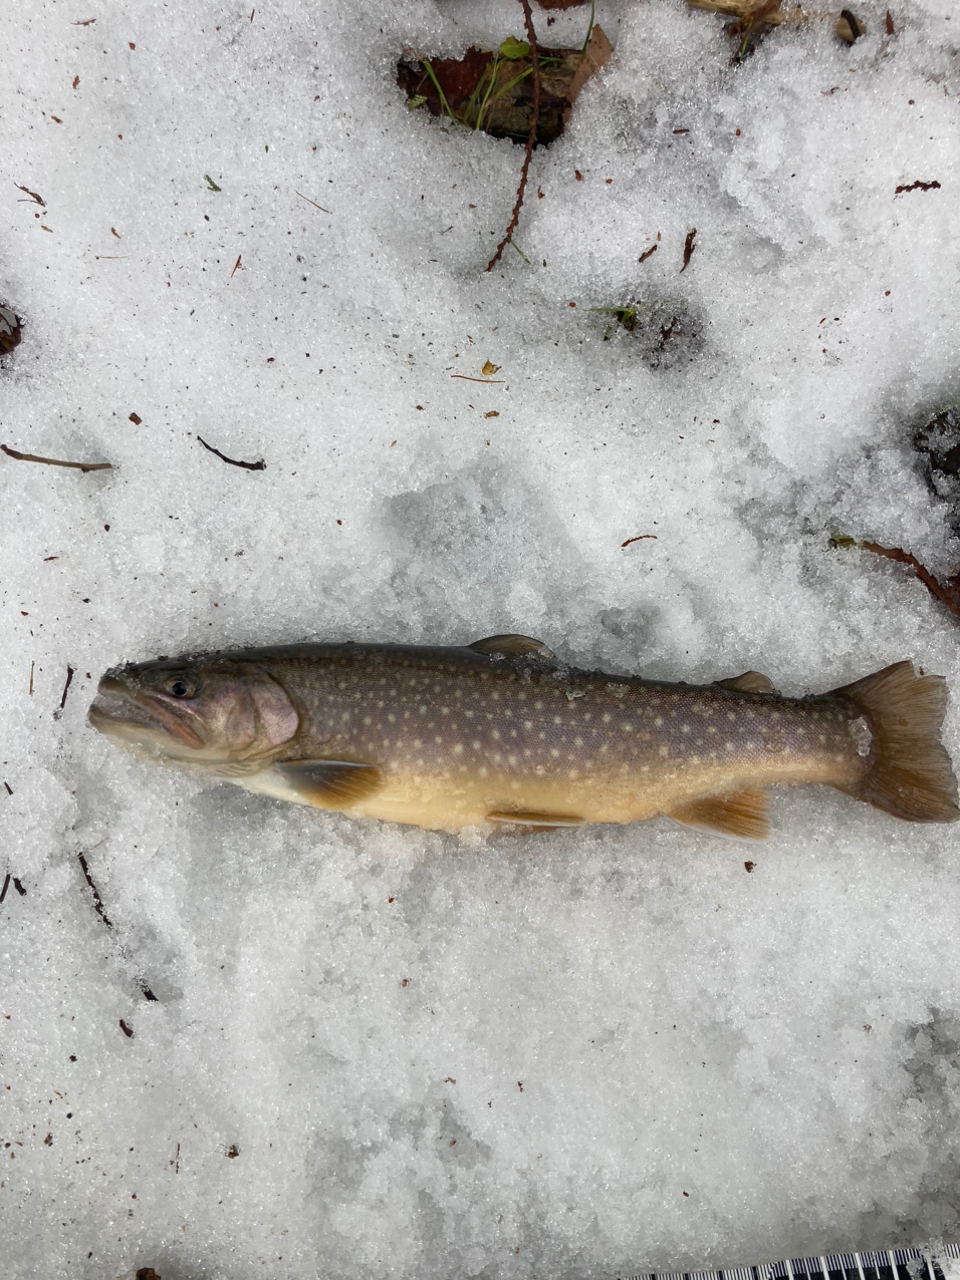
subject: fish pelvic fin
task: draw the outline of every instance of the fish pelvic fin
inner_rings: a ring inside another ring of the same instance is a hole
[[[497,826],[511,827],[525,831],[541,830],[550,831],[566,828],[576,828],[584,825],[586,820],[577,816],[521,811],[504,811],[487,813],[487,821]]]
[[[383,775],[377,766],[362,763],[326,760],[284,762],[274,766],[274,770],[303,802],[325,809],[346,809],[361,802],[379,789],[383,782]]]
[[[852,700],[865,712],[873,735],[873,761],[857,785],[838,788],[899,818],[919,822],[952,822],[959,818],[957,783],[950,759],[939,738],[945,711],[947,692],[945,680],[938,675],[916,675],[911,661],[903,661],[831,692],[833,696],[840,695]]]
[[[755,789],[744,790],[705,797],[685,804],[670,812],[668,816],[677,822],[728,836],[750,839],[763,839],[769,834],[768,797],[766,791]]]

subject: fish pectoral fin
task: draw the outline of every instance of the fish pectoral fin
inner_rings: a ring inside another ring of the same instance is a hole
[[[472,643],[468,647],[476,652],[486,654],[497,654],[510,657],[529,655],[546,660],[554,660],[556,656],[542,641],[519,634],[505,634],[485,638]]]
[[[750,670],[736,677],[722,679],[715,682],[719,686],[739,692],[752,693],[776,693],[775,687],[769,678],[761,673]]]
[[[685,804],[669,813],[668,817],[683,824],[702,828],[709,831],[742,838],[761,839],[769,835],[768,796],[764,790],[746,789],[741,791],[710,796]]]
[[[328,760],[286,761],[275,765],[274,770],[302,800],[321,808],[347,808],[365,799],[377,791],[383,783],[382,771],[375,766],[363,763]]]
[[[521,812],[494,812],[487,814],[487,821],[500,825],[511,825],[528,830],[550,830],[579,827],[585,825],[585,820],[579,816],[560,815],[523,811]]]

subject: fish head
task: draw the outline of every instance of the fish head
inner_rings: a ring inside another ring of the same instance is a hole
[[[88,713],[89,722],[118,746],[162,760],[208,767],[227,764],[255,766],[266,761],[298,732],[299,715],[282,685],[254,662],[211,658],[168,660],[131,664],[108,671],[99,682],[98,694]]]

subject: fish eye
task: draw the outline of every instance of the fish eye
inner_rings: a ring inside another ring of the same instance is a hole
[[[177,698],[183,698],[192,697],[195,692],[195,686],[190,682],[181,677],[176,677],[168,683],[167,688],[168,693]]]

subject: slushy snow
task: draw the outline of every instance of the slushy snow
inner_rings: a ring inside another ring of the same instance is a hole
[[[125,758],[84,722],[99,674],[119,662],[212,647],[327,639],[459,644],[508,630],[537,636],[574,665],[703,682],[758,668],[787,693],[823,692],[905,657],[946,677],[953,695],[943,740],[960,759],[958,624],[905,567],[829,541],[835,534],[909,549],[939,575],[957,571],[956,511],[929,486],[913,433],[960,394],[959,12],[953,0],[890,0],[864,0],[867,35],[848,47],[827,17],[773,31],[741,66],[720,18],[669,0],[599,0],[595,12],[616,54],[583,91],[563,138],[534,154],[515,246],[483,271],[511,216],[523,148],[408,109],[394,77],[403,54],[452,56],[523,33],[516,0],[266,3],[26,0],[4,13],[1,297],[25,319],[23,343],[0,370],[4,444],[31,454],[114,465],[89,474],[0,457],[0,877],[11,874],[0,913],[0,1275],[107,1280],[150,1266],[165,1280],[606,1277],[935,1241],[958,1233],[960,1157],[960,893],[957,828],[911,826],[821,787],[775,794],[772,838],[754,847],[661,822],[527,837],[434,834],[288,806]],[[580,45],[589,11],[533,8],[543,43]],[[641,324],[630,333],[602,309],[636,304]],[[230,458],[267,464],[258,472],[226,465],[197,436]]]

